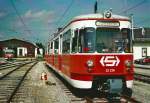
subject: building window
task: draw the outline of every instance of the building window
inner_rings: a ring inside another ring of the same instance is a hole
[[[142,48],[142,57],[146,57],[147,55],[147,48]]]

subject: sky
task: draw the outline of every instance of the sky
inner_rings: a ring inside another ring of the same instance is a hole
[[[56,31],[58,27],[62,27],[66,24],[74,17],[83,14],[93,13],[94,11],[94,5],[96,0],[0,0],[0,40],[4,40],[14,38],[20,39],[28,41],[35,43],[36,42],[41,42],[45,45],[50,37],[51,33],[52,34]],[[98,13],[102,13],[106,10],[112,8],[113,13],[116,14],[128,16],[132,14],[133,14],[134,22],[134,26],[139,27],[150,27],[150,0],[97,0],[98,2]]]

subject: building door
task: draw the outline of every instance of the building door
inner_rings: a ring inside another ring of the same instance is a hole
[[[17,48],[14,48],[14,57],[17,57]]]
[[[19,49],[19,56],[23,56],[23,50],[21,49]]]

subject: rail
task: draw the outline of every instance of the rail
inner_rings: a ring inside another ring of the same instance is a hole
[[[33,66],[37,64],[37,62],[29,62],[24,64],[23,64],[16,68],[8,72],[4,75],[1,77],[0,76],[1,89],[0,87],[1,92],[0,90],[0,95],[1,97],[0,102],[4,102],[5,100],[5,103],[11,103],[11,101],[13,97],[14,96],[21,85],[29,71],[31,70]],[[7,88],[4,88],[5,87]]]
[[[38,63],[36,61],[25,73],[16,87],[8,99],[7,103],[10,103],[13,97],[14,96],[21,85],[29,71]]]
[[[16,68],[10,71],[4,75],[0,77],[0,80],[4,78],[8,75],[20,68],[27,64],[29,64],[33,62],[29,62],[21,65],[20,65]],[[11,67],[15,67],[17,66],[13,66]]]
[[[30,62],[32,61],[23,62],[19,61],[21,62],[13,62],[15,63],[10,62],[1,66],[0,65],[0,70],[2,70],[14,67],[19,66],[23,64],[25,64]]]
[[[69,86],[65,81],[66,80],[64,80],[58,75],[57,74],[53,69],[49,68],[48,70],[53,73],[51,74],[56,77],[57,84],[59,84],[64,92],[67,94],[70,99],[70,102],[72,103],[76,102],[75,103],[79,102],[82,103],[129,103],[127,102],[132,103],[141,103],[141,102],[136,100],[135,98],[131,98],[126,96],[118,96],[115,100],[114,98],[112,99],[107,98],[103,96],[98,96],[94,97],[88,96],[91,94],[89,93],[88,92],[81,96],[81,92],[80,94],[79,91],[76,91],[72,89],[73,88]],[[77,95],[78,93],[78,97]],[[47,67],[48,69],[48,66]]]
[[[135,80],[138,80],[143,82],[146,83],[150,84],[150,76],[148,75],[141,74],[137,73],[135,73],[134,76]]]
[[[141,103],[141,102],[136,100],[135,98],[131,98],[127,96],[121,96],[119,101],[119,99],[117,100],[110,100],[106,98],[95,98],[97,99],[93,98],[85,97],[86,103],[129,103],[127,102],[132,103]]]

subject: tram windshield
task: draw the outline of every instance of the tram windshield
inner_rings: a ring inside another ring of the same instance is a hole
[[[127,53],[131,52],[131,47],[130,49],[131,45],[131,37],[130,33],[131,34],[129,29],[124,28],[120,30],[119,28],[97,28],[95,31],[95,28],[85,28],[84,30],[80,30],[79,43],[79,52],[90,53],[95,52],[95,51],[99,53]]]
[[[108,52],[117,53],[130,52],[130,47],[131,43],[128,41],[131,41],[130,30],[128,29],[120,29],[122,30],[115,28],[117,29],[111,28],[97,28],[96,33],[96,51],[102,53],[100,52],[105,52],[103,53]]]
[[[95,47],[96,33],[95,28],[86,28],[82,30],[80,30],[80,34],[79,37],[80,35],[79,40],[79,52],[93,53],[95,51]]]

